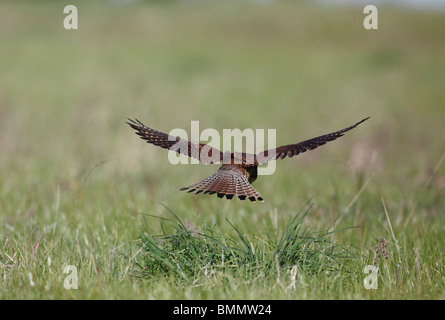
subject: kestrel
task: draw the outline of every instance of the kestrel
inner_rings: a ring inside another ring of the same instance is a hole
[[[316,148],[340,137],[346,132],[356,127],[368,119],[368,117],[347,128],[300,142],[279,147],[275,149],[264,151],[256,155],[244,153],[224,153],[217,149],[208,145],[169,135],[150,128],[146,126],[138,120],[134,120],[128,119],[127,124],[131,126],[142,139],[157,146],[197,159],[203,163],[208,164],[223,163],[217,172],[207,178],[189,186],[178,190],[188,190],[189,193],[196,191],[196,194],[203,192],[211,195],[216,193],[219,198],[225,197],[230,200],[236,195],[239,199],[244,200],[247,198],[252,201],[264,201],[258,192],[253,188],[252,184],[257,178],[257,166],[272,160],[283,159],[286,157],[292,157],[308,150],[312,150]]]

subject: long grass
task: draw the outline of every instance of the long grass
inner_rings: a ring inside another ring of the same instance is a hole
[[[316,276],[322,274],[327,276],[331,273],[338,272],[345,259],[357,259],[347,246],[334,245],[329,239],[329,235],[333,232],[312,232],[303,225],[304,218],[309,212],[310,208],[302,208],[290,222],[278,239],[273,239],[267,235],[250,238],[227,220],[236,235],[229,236],[219,233],[214,229],[207,229],[200,232],[189,230],[175,213],[169,210],[174,219],[161,218],[174,226],[172,230],[157,236],[146,234],[141,237],[141,241],[144,252],[139,262],[140,274],[145,277],[167,276],[171,274],[187,282],[193,282],[204,267],[208,273],[217,272],[226,273],[232,276],[240,276],[246,280],[259,278],[274,279],[284,270],[295,268],[303,272]]]

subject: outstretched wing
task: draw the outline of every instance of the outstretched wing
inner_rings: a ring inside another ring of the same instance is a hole
[[[273,149],[262,152],[255,156],[255,158],[253,161],[251,155],[244,155],[247,161],[247,165],[254,165],[263,164],[269,161],[279,159],[283,159],[286,157],[292,157],[308,150],[312,150],[318,147],[336,139],[344,135],[344,133],[356,127],[360,124],[370,118],[368,117],[353,125],[344,129],[331,133],[300,142],[295,144],[291,144],[283,146]]]
[[[223,158],[223,153],[219,150],[208,145],[199,143],[178,137],[175,137],[148,127],[138,120],[127,119],[131,122],[126,123],[135,130],[137,135],[139,135],[141,139],[145,140],[150,143],[160,147],[166,149],[194,158],[206,164],[211,164],[220,162]]]

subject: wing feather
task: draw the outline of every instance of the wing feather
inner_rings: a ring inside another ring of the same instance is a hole
[[[175,137],[148,127],[138,120],[128,119],[127,124],[136,131],[135,133],[140,136],[140,138],[147,141],[147,142],[168,150],[194,158],[206,164],[210,164],[219,163],[223,158],[223,153],[219,150],[208,145],[199,143],[178,137]]]
[[[271,160],[282,159],[289,157],[289,158],[304,152],[308,150],[312,150],[327,143],[327,142],[332,141],[344,135],[346,132],[351,130],[370,118],[368,117],[353,125],[341,130],[331,133],[320,136],[300,142],[295,144],[291,144],[272,149],[262,152],[255,156],[254,160],[252,160],[252,155],[248,154],[243,154],[243,160],[251,160],[243,164],[247,166],[251,166],[260,164],[264,164]]]

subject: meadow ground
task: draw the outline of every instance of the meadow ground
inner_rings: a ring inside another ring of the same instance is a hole
[[[379,30],[365,31],[363,8],[321,7],[289,1],[256,2],[142,1],[125,5],[115,1],[76,1],[80,29],[68,31],[63,28],[63,6],[57,1],[1,1],[0,6],[0,299],[445,299],[444,231],[445,159],[445,13],[405,11],[397,8],[379,8]],[[174,128],[190,129],[190,120],[199,120],[201,129],[250,128],[277,129],[277,144],[288,144],[346,127],[367,116],[372,118],[340,139],[309,153],[277,162],[276,174],[261,177],[253,184],[266,201],[262,203],[220,200],[215,196],[193,196],[175,190],[213,174],[217,166],[169,164],[166,151],[141,142],[125,123],[127,117],[136,117],[152,127],[167,132]],[[365,289],[367,265],[378,266],[377,289]],[[78,275],[78,289],[65,289],[64,280],[73,273],[65,268],[73,265]]]

